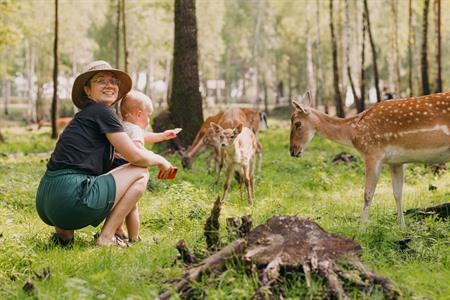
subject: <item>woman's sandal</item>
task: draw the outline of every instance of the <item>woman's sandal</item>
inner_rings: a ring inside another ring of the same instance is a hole
[[[113,246],[117,246],[121,248],[126,248],[130,246],[128,242],[121,239],[116,236],[112,236],[114,237],[107,243],[99,243],[98,239],[97,238],[96,244],[99,246],[107,246],[105,247]]]
[[[50,241],[54,244],[63,247],[70,247],[72,246],[74,242],[74,238],[66,239],[64,239],[59,236],[55,233],[54,232],[50,238]]]

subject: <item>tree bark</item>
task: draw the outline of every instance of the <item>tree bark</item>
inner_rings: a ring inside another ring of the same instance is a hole
[[[421,61],[421,66],[422,88],[422,95],[426,95],[430,94],[430,89],[428,73],[428,67],[427,48],[428,40],[427,42],[428,30],[428,18],[429,4],[429,0],[425,0],[424,3],[423,17],[422,36]]]
[[[319,0],[316,0],[316,16],[317,38],[317,70],[318,72],[316,73],[318,78],[317,82],[321,82],[324,86],[326,86],[326,82],[324,76],[323,77],[322,64],[321,44],[320,23],[320,7],[319,9],[320,4]],[[323,93],[321,88],[319,88],[316,92],[315,99],[316,97],[316,103],[322,103],[324,106],[325,113],[328,113],[328,100],[324,100]]]
[[[58,0],[55,0],[55,21],[54,44],[54,57],[53,80],[53,96],[51,108],[52,131],[51,138],[55,140],[58,136],[58,128],[56,123],[58,111],[58,21],[59,23],[58,16]]]
[[[366,22],[365,18],[366,18],[365,10],[363,7],[362,26],[362,38],[361,57],[361,61],[360,82],[360,99],[358,108],[358,112],[361,112],[365,110],[365,50],[366,28]]]
[[[364,0],[364,7],[366,19],[367,29],[369,37],[372,52],[372,56],[374,73],[375,88],[376,90],[377,100],[379,103],[382,99],[382,98],[379,86],[379,77],[377,63],[377,54],[374,41],[371,30],[370,21],[370,19],[368,7],[367,0]]]
[[[316,108],[317,108],[316,96],[316,83],[314,73],[313,55],[312,50],[312,42],[313,44],[312,38],[310,22],[311,9],[310,5],[310,1],[308,1],[306,10],[307,18],[306,23],[307,21],[306,37],[307,35],[307,64],[308,84],[309,90],[310,90],[313,97],[311,105]]]
[[[351,73],[350,54],[350,24],[349,9],[349,5],[348,0],[345,0],[345,17],[346,21],[345,21],[346,47],[346,56],[347,74],[351,88],[353,96],[357,110],[359,109],[360,105],[359,103],[360,101],[356,92],[356,91],[352,77]]]
[[[126,23],[125,2],[125,0],[122,0],[121,6],[122,14],[122,31],[123,37],[124,57],[124,71],[127,72],[128,72],[129,62],[129,58],[128,60],[129,54],[129,52],[127,46],[127,42]]]
[[[336,109],[336,115],[339,117],[345,117],[345,114],[343,106],[342,99],[339,87],[339,75],[338,60],[337,47],[334,29],[333,20],[333,0],[330,0],[330,27],[331,35],[332,49],[333,71],[333,79],[334,93]]]
[[[171,119],[175,126],[185,129],[178,135],[183,146],[190,145],[194,139],[203,122],[202,99],[199,89],[198,58],[196,11],[195,6],[195,0],[175,0],[175,32],[172,93],[169,104],[169,108]]]
[[[400,65],[399,61],[400,53],[399,55],[398,38],[398,4],[397,0],[392,0],[391,3],[393,15],[393,24],[394,22],[393,31],[393,47],[394,61],[394,65],[395,91],[396,97],[400,97],[401,88]]]
[[[10,86],[10,82],[6,77],[4,80],[4,112],[5,116],[9,115],[9,110]]]
[[[442,74],[441,51],[442,51],[441,38],[441,0],[435,0],[434,2],[435,14],[435,27],[436,49],[436,72],[435,93],[439,93],[443,91]]]
[[[119,69],[120,49],[120,30],[121,10],[121,0],[117,0],[117,16],[116,23],[115,42],[115,68],[118,69]]]
[[[414,43],[413,42],[413,36],[412,15],[412,0],[409,0],[408,9],[408,78],[409,96],[412,97],[413,95],[413,83],[412,74],[413,64],[412,51]]]

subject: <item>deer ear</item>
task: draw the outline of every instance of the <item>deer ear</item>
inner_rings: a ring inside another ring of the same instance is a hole
[[[213,132],[218,133],[220,131],[221,127],[217,124],[213,122],[211,122],[210,124],[211,130],[212,128]]]
[[[235,127],[234,130],[233,129],[235,135],[237,135],[241,133],[243,128],[243,124],[241,123]]]
[[[310,106],[312,103],[312,95],[310,90],[307,90],[304,94],[302,98],[303,99],[303,103],[308,106]]]
[[[293,105],[296,110],[306,115],[308,115],[310,113],[310,109],[305,106],[304,104],[300,104],[299,102],[295,101],[293,101]]]

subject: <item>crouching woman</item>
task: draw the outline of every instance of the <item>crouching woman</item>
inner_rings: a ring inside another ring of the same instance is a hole
[[[127,73],[114,69],[105,61],[95,61],[87,66],[86,70],[76,78],[72,91],[72,101],[80,110],[62,133],[47,165],[47,169],[40,183],[36,197],[36,208],[41,219],[47,224],[55,227],[56,232],[54,238],[62,244],[72,241],[74,237],[74,230],[90,225],[97,226],[105,219],[105,222],[96,242],[100,246],[114,245],[120,242],[114,235],[126,217],[135,207],[145,190],[149,177],[147,167],[156,166],[160,169],[162,180],[172,172],[173,167],[167,160],[147,150],[138,148],[127,135],[115,111],[111,106],[129,92],[132,86],[131,78]],[[130,163],[112,170],[111,169],[115,149]]]

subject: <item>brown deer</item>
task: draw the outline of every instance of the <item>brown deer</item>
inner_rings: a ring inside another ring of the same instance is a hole
[[[242,184],[245,183],[249,204],[253,206],[254,200],[254,176],[255,156],[258,145],[255,133],[250,128],[244,127],[240,124],[233,128],[224,129],[219,125],[213,122],[211,126],[219,139],[222,150],[225,154],[226,178],[224,185],[224,191],[222,201],[226,198],[228,190],[230,185],[233,172],[236,168],[239,174],[241,191],[241,198],[243,198],[243,193]]]
[[[218,182],[221,170],[223,166],[224,158],[221,151],[220,142],[215,133],[209,125],[213,122],[218,124],[223,128],[233,128],[242,123],[245,126],[252,129],[255,133],[258,132],[261,126],[267,128],[267,118],[265,113],[246,108],[231,108],[226,111],[210,117],[206,119],[189,150],[183,155],[182,162],[183,167],[189,169],[192,167],[193,161],[196,157],[209,148],[213,150],[212,154],[216,163],[216,183]],[[258,172],[261,172],[262,156],[262,146],[258,141],[258,147],[257,151],[258,157]]]
[[[194,159],[205,151],[210,147],[212,151],[207,163],[208,165],[208,169],[209,171],[210,159],[221,156],[217,152],[215,147],[211,147],[211,142],[207,139],[205,142],[204,138],[208,131],[213,131],[210,127],[211,122],[218,122],[222,116],[223,112],[217,114],[209,117],[205,120],[195,138],[191,146],[187,152],[183,153],[182,164],[183,168],[187,169],[191,169]]]
[[[291,117],[290,152],[293,157],[300,157],[316,132],[324,137],[341,144],[354,147],[362,156],[365,163],[365,180],[364,207],[362,217],[363,221],[367,221],[369,210],[383,163],[388,164],[391,170],[393,192],[396,203],[398,216],[401,227],[405,227],[402,206],[403,172],[403,164],[412,162],[443,163],[450,161],[450,92],[442,93],[419,97],[391,100],[379,103],[355,116],[341,119],[329,116],[310,107],[311,96],[308,90],[302,97],[303,103],[293,101],[295,110]]]
[[[70,122],[73,118],[71,117],[62,117],[56,119],[56,124],[58,128],[65,128]],[[42,120],[41,119],[38,123],[38,130],[43,127],[50,127],[52,126],[51,122]]]

